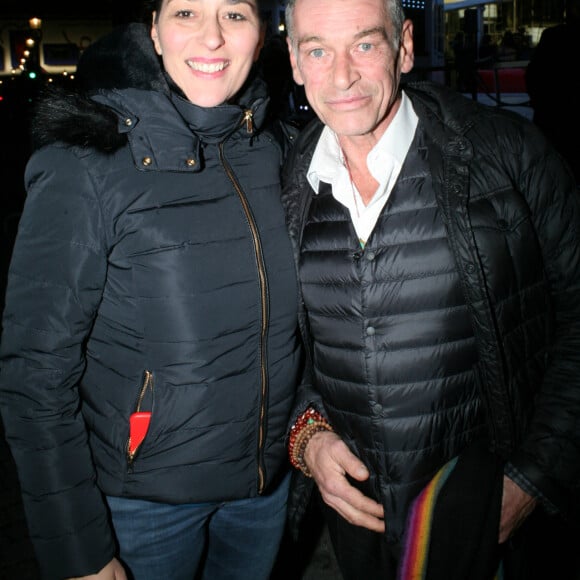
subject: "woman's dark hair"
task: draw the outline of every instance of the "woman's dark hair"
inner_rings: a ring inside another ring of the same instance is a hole
[[[144,0],[143,4],[144,4],[145,9],[150,13],[154,11],[159,11],[161,7],[163,0]]]
[[[138,19],[139,20],[148,24],[152,23],[151,22],[151,16],[153,12],[159,13],[163,0],[142,0],[140,3],[140,8],[139,12]]]
[[[140,20],[149,23],[151,19],[151,14],[155,12],[159,13],[163,0],[142,0],[142,12],[140,16]],[[256,0],[256,4],[260,13],[261,18],[263,21],[265,16],[260,10],[263,4],[262,0]]]

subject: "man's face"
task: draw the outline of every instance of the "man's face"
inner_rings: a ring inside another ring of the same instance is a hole
[[[405,22],[400,49],[396,52],[392,46],[391,27],[383,7],[383,0],[297,0],[295,7],[293,37],[290,45],[291,61],[295,82],[304,85],[307,98],[320,119],[340,136],[357,136],[375,132],[383,132],[395,112],[400,74],[411,70],[413,65],[412,25],[410,21]]]

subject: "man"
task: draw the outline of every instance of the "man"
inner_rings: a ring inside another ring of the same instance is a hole
[[[290,460],[317,483],[340,568],[345,578],[491,578],[503,558],[503,570],[514,577],[531,578],[515,566],[532,559],[522,547],[525,530],[515,533],[532,511],[570,513],[580,477],[580,341],[580,207],[572,175],[529,122],[482,106],[428,82],[401,88],[401,76],[413,68],[413,28],[398,0],[289,0],[286,13],[293,74],[320,119],[304,129],[287,163],[284,197],[291,235],[296,247],[304,308],[301,320],[313,367],[312,385],[303,387],[290,440]],[[295,515],[303,512],[307,494],[300,495],[304,477],[295,488]]]

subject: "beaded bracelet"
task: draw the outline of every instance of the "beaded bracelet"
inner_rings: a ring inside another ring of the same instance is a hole
[[[289,456],[291,464],[296,468],[301,470],[307,477],[313,477],[305,462],[304,455],[307,445],[315,434],[322,431],[333,431],[332,427],[324,417],[319,412],[312,408],[308,408],[305,412],[300,415],[292,426],[290,431],[289,444]]]

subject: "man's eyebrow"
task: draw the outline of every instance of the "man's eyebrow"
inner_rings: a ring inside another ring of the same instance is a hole
[[[354,35],[354,40],[356,40],[377,34],[381,36],[386,39],[387,37],[386,32],[383,26],[378,26],[366,29],[359,32]],[[310,35],[299,38],[297,43],[298,47],[304,44],[311,42],[323,42],[323,38],[319,36],[315,35]]]
[[[321,42],[323,41],[322,37],[321,37],[314,35],[309,35],[311,36],[306,36],[299,38],[297,42],[297,46],[299,47],[304,44],[306,44],[310,42]]]
[[[357,33],[354,38],[358,39],[377,34],[381,36],[386,39],[387,38],[386,29],[382,26],[377,26],[367,29],[365,29]]]

